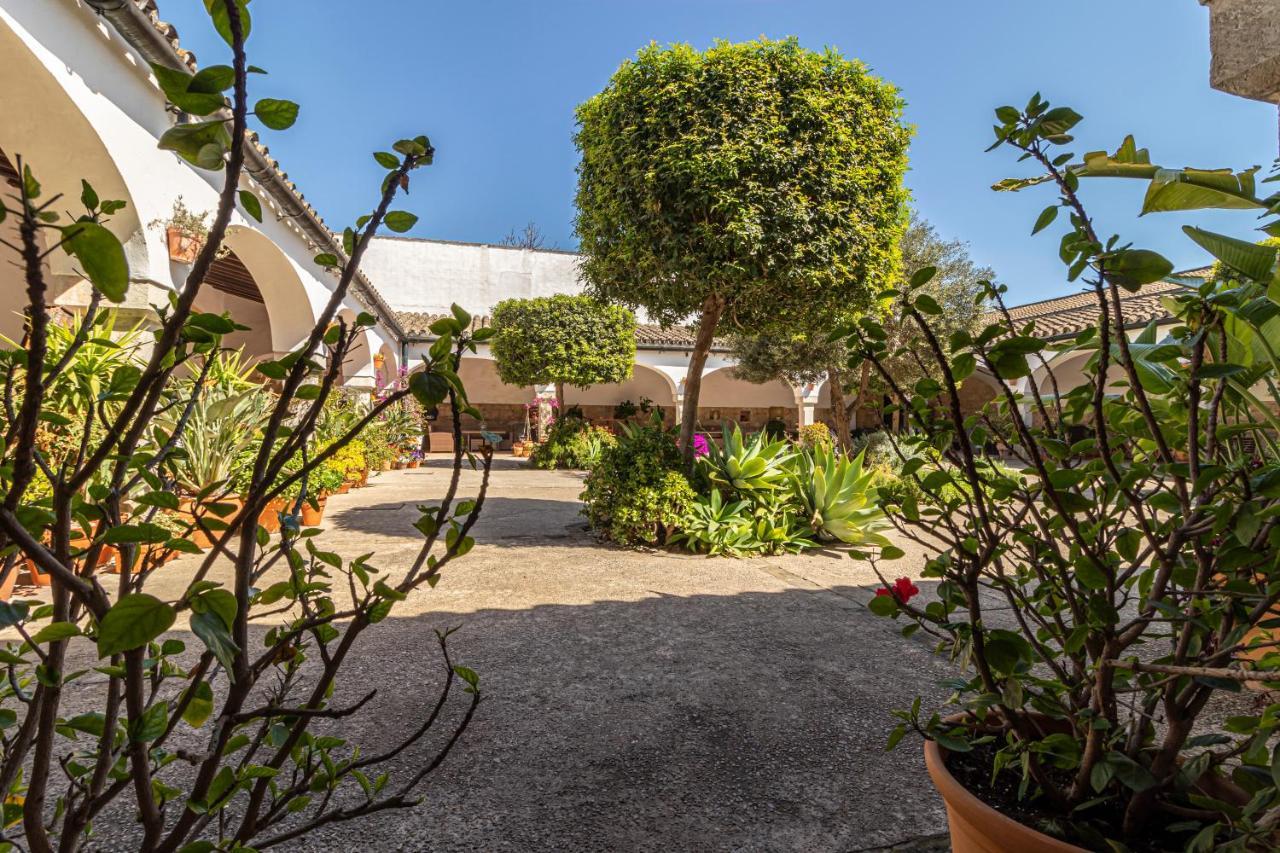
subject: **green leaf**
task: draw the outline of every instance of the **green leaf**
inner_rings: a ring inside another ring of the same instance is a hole
[[[401,164],[400,159],[393,154],[386,152],[375,152],[373,155],[378,164],[388,169],[397,169]]]
[[[1032,231],[1032,235],[1038,233],[1055,221],[1058,215],[1059,209],[1058,205],[1051,205],[1043,210],[1037,219]]]
[[[53,642],[81,635],[81,630],[77,625],[67,622],[53,622],[45,626],[32,637],[33,643],[38,644]]]
[[[1173,264],[1160,254],[1150,250],[1128,249],[1110,258],[1105,263],[1105,271],[1108,279],[1127,290],[1133,292],[1138,290],[1142,285],[1163,279],[1173,271]]]
[[[231,147],[231,139],[223,121],[219,120],[177,125],[167,130],[160,138],[158,146],[161,150],[172,150],[188,162],[201,168],[214,171],[220,170],[224,165],[223,154]]]
[[[1183,231],[1195,242],[1224,264],[1254,281],[1269,281],[1272,276],[1272,269],[1275,265],[1277,252],[1274,247],[1264,246],[1190,226],[1184,226]]]
[[[891,561],[901,559],[905,554],[904,550],[896,546],[888,545],[880,548],[880,559]]]
[[[215,29],[228,45],[234,46],[234,41],[227,10],[225,0],[204,0],[206,9],[212,19]],[[251,30],[251,18],[247,7],[249,0],[234,0],[239,14],[242,41],[247,40]]]
[[[97,290],[110,301],[118,303],[124,300],[129,284],[129,269],[123,246],[113,233],[99,223],[84,220],[62,228],[67,250],[76,258],[81,270]]]
[[[129,525],[121,525],[108,529],[103,540],[108,544],[153,544],[165,542],[171,535],[165,527],[152,523],[141,523]]]
[[[893,616],[898,610],[898,604],[892,595],[875,595],[868,604],[868,607],[874,615],[885,617]]]
[[[200,88],[194,88],[195,77],[183,70],[171,68],[157,63],[151,63],[152,71],[167,100],[182,111],[197,116],[207,116],[226,106],[226,100],[219,88],[208,92],[211,76],[203,79]]]
[[[263,214],[260,201],[255,194],[247,190],[240,190],[239,195],[240,201],[246,212],[250,216],[260,224],[263,220]]]
[[[1187,168],[1179,170],[1169,169],[1158,169],[1150,182],[1143,202],[1142,213],[1207,209],[1250,209],[1265,208],[1267,204],[1255,197],[1255,168],[1235,174],[1229,170],[1208,170]]]
[[[90,211],[95,210],[98,206],[99,202],[99,198],[96,192],[87,180],[82,179],[82,191],[81,200],[84,207]]]
[[[172,627],[177,615],[171,606],[149,594],[139,593],[124,596],[114,604],[103,618],[99,627],[97,645],[100,658],[141,647]]]
[[[403,233],[408,231],[415,225],[418,220],[417,216],[411,213],[404,211],[391,211],[386,214],[384,221],[388,229],[397,233]]]
[[[142,717],[136,720],[130,731],[130,737],[133,742],[147,743],[155,740],[162,735],[167,727],[169,709],[167,702],[158,702],[145,711]]]
[[[199,728],[207,721],[213,710],[213,692],[209,682],[201,680],[194,687],[194,691],[182,715],[183,721],[193,728]]]
[[[268,98],[260,99],[255,105],[254,112],[258,119],[267,127],[273,130],[286,130],[295,123],[299,112],[299,105],[292,101]]]
[[[229,673],[233,671],[234,659],[238,649],[220,614],[210,610],[200,613],[194,613],[190,621],[191,629],[214,655]]]
[[[927,266],[916,271],[910,278],[910,288],[917,288],[922,286],[932,280],[936,274],[937,268],[933,266]]]
[[[339,260],[335,254],[329,253],[320,253],[313,258],[313,262],[321,267],[331,268],[339,266]]]

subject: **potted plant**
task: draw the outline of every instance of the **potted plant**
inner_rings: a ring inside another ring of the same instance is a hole
[[[937,335],[940,305],[920,291],[934,270],[922,269],[886,295],[917,334],[893,349],[873,317],[846,328],[857,362],[867,360],[889,389],[894,409],[909,418],[912,433],[892,437],[915,491],[886,507],[898,536],[941,551],[924,564],[921,584],[890,569],[903,552],[891,546],[868,556],[882,581],[870,609],[935,636],[939,651],[967,664],[947,710],[903,709],[889,746],[912,730],[925,735],[928,769],[947,803],[954,850],[1264,850],[1280,846],[1280,753],[1274,749],[1280,706],[1229,701],[1245,682],[1280,683],[1272,610],[1280,599],[1280,454],[1270,436],[1275,419],[1254,389],[1276,387],[1279,303],[1273,299],[1277,249],[1191,227],[1186,234],[1221,261],[1205,281],[1163,292],[1172,320],[1161,330],[1154,320],[1131,341],[1122,298],[1170,275],[1172,265],[1157,253],[1101,237],[1078,192],[1085,178],[1115,176],[1148,179],[1144,211],[1271,207],[1253,194],[1253,174],[1157,168],[1129,137],[1116,152],[1073,157],[1061,152],[1080,116],[1068,108],[1053,108],[1036,95],[1024,110],[997,110],[996,145],[1016,148],[1040,173],[997,185],[1010,191],[1046,183],[1058,193],[1035,227],[1042,230],[1065,207],[1068,223],[1060,247],[1071,277],[1085,281],[1098,322],[1056,348],[1005,312],[1001,285],[985,284],[999,320],[978,334]],[[1019,393],[1025,377],[1049,383],[1051,359],[1084,353],[1084,383],[1042,395]],[[963,413],[958,388],[977,369],[999,387],[990,412]],[[900,347],[928,356],[928,375],[904,388],[886,367]],[[992,436],[1014,458],[1012,467],[982,454]],[[935,599],[921,604],[919,587],[928,584]]]
[[[409,452],[407,463],[407,467],[414,470],[420,466],[422,455],[420,450],[416,449]]]
[[[208,238],[208,212],[198,214],[187,208],[180,194],[174,202],[170,216],[165,219],[157,219],[149,223],[150,227],[161,227],[165,229],[169,255],[172,261],[189,264],[194,262]]]

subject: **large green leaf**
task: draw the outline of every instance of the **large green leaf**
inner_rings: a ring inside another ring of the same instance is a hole
[[[139,593],[125,596],[116,602],[102,619],[99,627],[97,643],[100,658],[142,647],[171,627],[177,616],[172,606],[149,594]]]
[[[1272,278],[1272,270],[1276,262],[1277,251],[1274,247],[1264,246],[1191,226],[1183,226],[1184,232],[1195,242],[1224,264],[1251,280],[1265,282]]]
[[[129,269],[123,247],[118,238],[102,225],[90,220],[72,224],[62,229],[68,252],[76,258],[81,270],[96,289],[110,301],[118,303],[123,301],[129,284]]]
[[[161,150],[172,150],[188,162],[201,168],[217,171],[224,166],[223,155],[231,146],[231,137],[222,120],[212,120],[203,122],[177,125],[169,129],[161,136],[158,146]]]
[[[234,45],[226,4],[226,0],[204,0],[206,9],[210,15],[216,30],[228,45]],[[251,19],[248,9],[249,0],[233,0],[239,12],[242,40],[247,40],[251,30]]]
[[[151,68],[167,100],[179,109],[187,113],[198,116],[206,116],[226,106],[226,100],[219,89],[215,87],[220,78],[218,70],[227,66],[215,66],[202,72],[203,77],[194,77],[185,71],[168,67],[157,63],[152,63]]]
[[[253,112],[265,126],[273,130],[285,130],[292,126],[296,121],[299,111],[299,105],[292,101],[268,98],[257,101]]]
[[[1105,267],[1107,279],[1130,291],[1137,291],[1142,285],[1163,279],[1173,271],[1173,264],[1157,252],[1141,249],[1132,249],[1121,252],[1107,261]]]
[[[1255,169],[1234,173],[1230,170],[1207,170],[1186,168],[1178,170],[1160,168],[1152,179],[1143,202],[1142,213],[1191,210],[1211,208],[1222,209],[1250,209],[1265,208],[1265,204],[1255,197]]]

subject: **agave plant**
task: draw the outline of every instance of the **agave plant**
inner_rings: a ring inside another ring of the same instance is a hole
[[[874,471],[863,469],[865,451],[850,459],[836,451],[819,446],[798,455],[792,468],[795,493],[809,518],[809,526],[818,537],[854,545],[888,545],[889,541],[876,532],[886,526],[884,515],[880,508],[876,489],[872,486]]]
[[[271,401],[269,396],[255,391],[221,395],[209,388],[192,405],[179,449],[170,458],[170,472],[179,486],[190,494],[203,495],[229,481],[244,453],[254,442],[269,410]],[[181,407],[174,407],[166,416],[157,418],[157,444],[162,445],[178,426],[177,421],[181,414]]]
[[[710,442],[707,455],[700,457],[713,483],[746,494],[757,493],[787,488],[789,481],[788,462],[795,456],[785,438],[773,442],[763,430],[745,441],[738,425],[723,427],[723,449]]]
[[[760,547],[753,534],[753,518],[749,502],[741,500],[726,503],[718,489],[712,489],[709,496],[700,496],[688,505],[680,525],[681,529],[673,538],[673,542],[686,544],[691,550],[714,555],[743,556],[759,551]]]

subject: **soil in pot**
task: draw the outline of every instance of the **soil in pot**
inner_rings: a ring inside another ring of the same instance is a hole
[[[1022,799],[1018,796],[1020,777],[1016,772],[1005,772],[993,779],[991,769],[997,749],[991,744],[980,744],[968,753],[949,753],[930,740],[925,745],[926,763],[931,778],[943,797],[947,808],[953,853],[1002,853],[1015,850],[1019,853],[1079,853],[1088,849],[1046,833],[1053,824],[1060,826],[1081,825],[1081,816],[1062,816],[1051,810],[1041,801]],[[1134,853],[1151,853],[1184,849],[1189,835],[1166,833],[1158,816],[1142,840],[1128,847]],[[1090,822],[1105,828],[1106,836],[1121,837],[1120,826],[1123,820],[1123,805],[1115,801],[1101,803],[1089,810]],[[1050,771],[1063,774],[1061,781],[1065,787],[1069,779],[1063,771]]]

